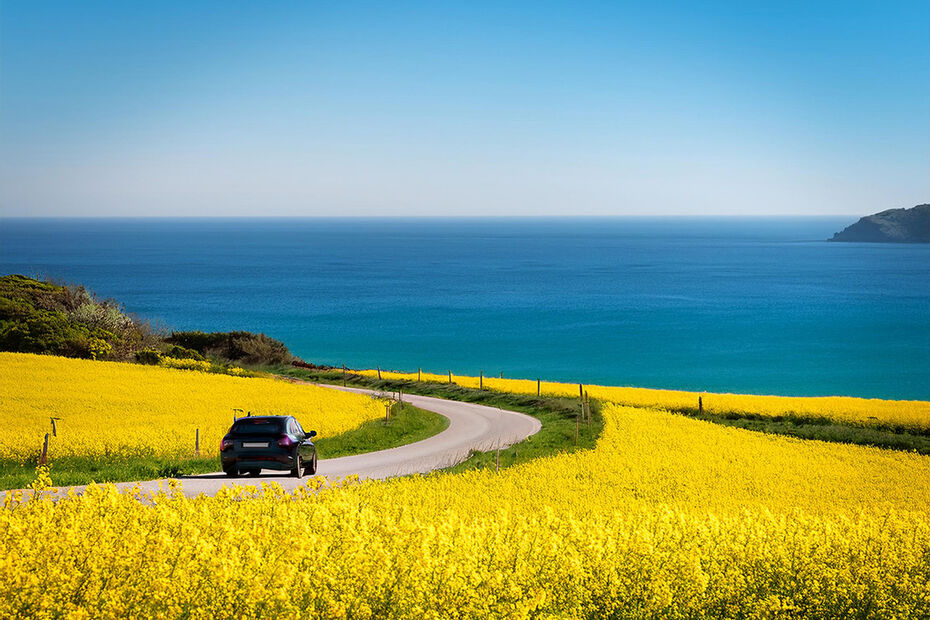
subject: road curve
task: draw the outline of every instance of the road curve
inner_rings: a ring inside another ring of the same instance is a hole
[[[427,472],[453,465],[465,459],[473,451],[487,451],[499,447],[503,448],[537,433],[541,427],[539,420],[522,413],[475,404],[404,393],[403,399],[417,407],[440,414],[449,420],[448,428],[434,436],[411,444],[385,450],[352,456],[319,460],[317,475],[334,479],[356,474],[363,479],[379,479]],[[259,478],[228,478],[223,472],[180,477],[185,495],[192,497],[202,494],[212,495],[225,486],[255,486],[261,482],[276,482],[289,491],[307,482],[291,477],[285,472],[273,472],[266,469]],[[139,483],[144,491],[156,491],[161,481],[146,481],[137,483],[117,483],[118,488],[131,488]],[[336,389],[375,396],[392,394],[354,388],[333,387]],[[72,487],[80,494],[86,486]],[[162,489],[168,487],[161,480]]]

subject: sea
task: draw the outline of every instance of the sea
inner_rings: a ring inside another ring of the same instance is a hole
[[[163,329],[263,332],[286,343],[293,353],[310,362],[332,365],[491,376],[705,391],[789,395],[842,395],[902,399],[930,399],[930,245],[826,242],[833,233],[854,222],[856,218],[456,218],[0,219],[0,271],[81,284]]]

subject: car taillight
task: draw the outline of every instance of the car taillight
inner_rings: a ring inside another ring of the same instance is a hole
[[[226,439],[222,439],[220,447],[220,451],[226,451],[226,450],[234,447],[234,443],[233,440]]]
[[[283,435],[277,442],[278,447],[290,447],[296,445],[296,442],[290,438],[291,437],[287,435]]]

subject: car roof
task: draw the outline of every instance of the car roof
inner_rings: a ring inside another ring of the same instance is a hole
[[[237,421],[246,419],[271,420],[285,420],[290,418],[294,416],[281,416],[264,415],[260,416],[247,416],[238,418]]]

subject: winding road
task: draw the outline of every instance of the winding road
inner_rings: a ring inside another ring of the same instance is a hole
[[[541,427],[539,420],[522,413],[475,404],[404,393],[403,399],[417,407],[440,414],[449,420],[449,426],[443,431],[429,438],[410,444],[385,450],[352,456],[319,460],[317,475],[334,479],[356,474],[362,479],[379,479],[427,472],[451,466],[467,458],[472,451],[485,451],[506,447],[537,433]],[[225,486],[256,486],[262,482],[275,482],[290,491],[306,483],[306,479],[293,478],[286,473],[265,470],[260,477],[230,478],[221,472],[180,477],[185,495],[193,497],[203,494],[213,495]],[[167,489],[165,481],[151,481],[116,484],[122,488],[130,488],[138,484],[144,492],[157,490],[160,484]],[[336,389],[379,397],[385,393],[353,388],[333,387]],[[73,487],[75,492],[81,493],[86,486]]]

